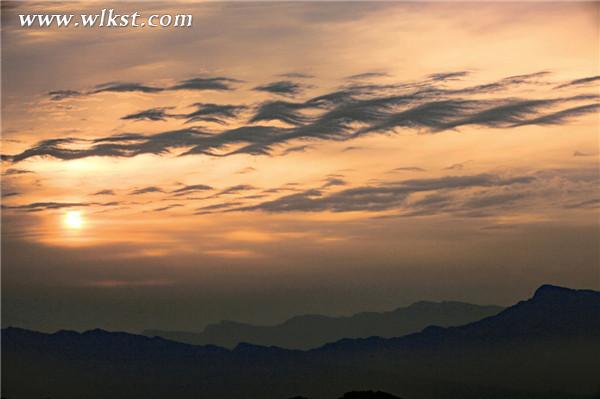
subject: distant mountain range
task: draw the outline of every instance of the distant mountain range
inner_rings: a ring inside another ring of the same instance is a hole
[[[351,391],[380,390],[405,399],[555,399],[596,398],[600,391],[600,291],[576,290],[552,286],[541,286],[531,299],[517,303],[496,315],[457,327],[429,327],[420,332],[397,338],[372,338],[345,339],[306,351],[242,344],[231,350],[214,346],[197,346],[138,335],[97,330],[80,333],[65,331],[47,334],[15,328],[2,329],[2,396],[8,399],[59,398],[150,398],[286,399],[296,396],[314,399],[332,399]]]
[[[504,308],[497,306],[484,306],[458,302],[431,302],[424,301],[391,311],[379,313],[367,312],[345,317],[332,317],[317,315],[307,315],[294,317],[280,324],[272,326],[259,326],[229,321],[209,325],[200,333],[178,331],[146,330],[141,334],[149,336],[158,336],[175,341],[199,345],[216,345],[228,348],[233,348],[240,343],[249,343],[257,345],[274,346],[291,349],[310,349],[345,338],[364,338],[374,336],[387,337],[396,337],[419,331],[430,325],[447,326],[458,326],[499,313]]]

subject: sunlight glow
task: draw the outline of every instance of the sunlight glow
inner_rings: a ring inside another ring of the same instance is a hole
[[[82,227],[83,223],[83,219],[80,211],[69,211],[65,214],[64,221],[65,226],[71,229],[79,229]]]

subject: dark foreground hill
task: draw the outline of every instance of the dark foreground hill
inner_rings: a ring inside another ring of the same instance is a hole
[[[198,345],[211,344],[231,348],[242,342],[266,346],[275,346],[291,349],[310,349],[345,338],[364,338],[372,336],[388,337],[396,337],[420,331],[429,325],[446,326],[456,326],[479,320],[498,313],[504,308],[497,306],[484,306],[458,302],[431,302],[423,301],[387,312],[367,312],[345,317],[332,317],[317,315],[307,315],[294,317],[280,324],[272,326],[259,326],[229,321],[209,325],[200,333],[178,331],[146,330],[142,335],[159,336],[170,340]]]
[[[421,332],[398,338],[345,339],[310,351],[301,351],[242,344],[232,350],[211,346],[196,346],[155,338],[97,330],[79,333],[65,331],[47,334],[12,328],[2,330],[2,396],[11,399],[46,398],[160,398],[281,399],[298,396],[314,399],[336,398],[349,391],[380,390],[407,399],[481,399],[592,398],[600,392],[600,292],[543,286],[532,297],[488,318],[458,327],[430,327]]]

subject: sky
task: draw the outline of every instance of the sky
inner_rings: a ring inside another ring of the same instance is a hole
[[[421,300],[450,300],[507,305],[527,297],[542,283],[600,290],[599,52],[600,10],[598,3],[375,3],[359,2],[119,3],[112,5],[121,12],[193,14],[193,27],[182,29],[29,29],[16,26],[18,12],[96,13],[108,3],[2,3],[2,324],[47,331],[97,328],[132,331],[147,329],[197,330],[222,319],[269,324],[307,313],[338,315],[394,309]]]

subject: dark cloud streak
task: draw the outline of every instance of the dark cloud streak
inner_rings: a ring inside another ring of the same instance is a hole
[[[339,212],[362,211],[382,211],[401,208],[409,196],[416,193],[440,190],[456,190],[474,188],[511,186],[517,184],[525,184],[533,182],[535,178],[531,176],[503,177],[491,174],[481,174],[468,176],[448,176],[439,178],[421,179],[415,179],[389,183],[373,186],[365,186],[352,188],[325,195],[319,190],[312,189],[299,193],[285,196],[256,205],[232,209],[232,211],[263,211],[272,213],[291,212],[317,212],[324,211]]]
[[[282,80],[284,81],[279,81],[257,86],[253,89],[256,91],[261,91],[279,95],[287,96],[291,96],[296,95],[303,91],[304,85],[287,80]]]
[[[599,108],[598,95],[578,95],[563,97],[533,99],[513,98],[481,99],[475,95],[522,84],[537,84],[547,71],[530,74],[513,76],[488,84],[451,90],[436,87],[425,81],[415,85],[408,92],[405,85],[385,85],[351,86],[300,102],[274,101],[261,104],[248,125],[215,131],[194,127],[150,135],[126,134],[98,138],[93,141],[69,138],[46,140],[18,154],[3,155],[3,159],[16,162],[36,156],[46,156],[67,160],[96,156],[131,157],[143,154],[165,154],[183,148],[179,155],[199,154],[221,157],[239,154],[258,155],[271,155],[275,147],[299,140],[345,141],[369,134],[395,133],[402,129],[415,130],[424,133],[437,133],[469,125],[505,129],[528,125],[565,124],[573,118],[597,112]],[[180,116],[192,121],[209,121],[222,123],[224,119],[237,117],[244,106],[197,103],[197,111]],[[164,109],[153,109],[130,117],[161,118],[165,116]],[[280,121],[291,126],[285,127],[254,123]],[[436,78],[453,77],[456,72],[449,72]],[[568,108],[559,108],[566,103],[578,103]]]
[[[232,84],[242,82],[236,79],[225,77],[196,77],[179,82],[172,86],[153,86],[136,82],[110,82],[101,84],[88,91],[62,90],[57,90],[49,92],[50,99],[54,101],[60,101],[67,98],[86,96],[102,93],[119,93],[134,92],[148,94],[152,94],[166,91],[189,90],[200,90],[229,91],[233,90]]]

